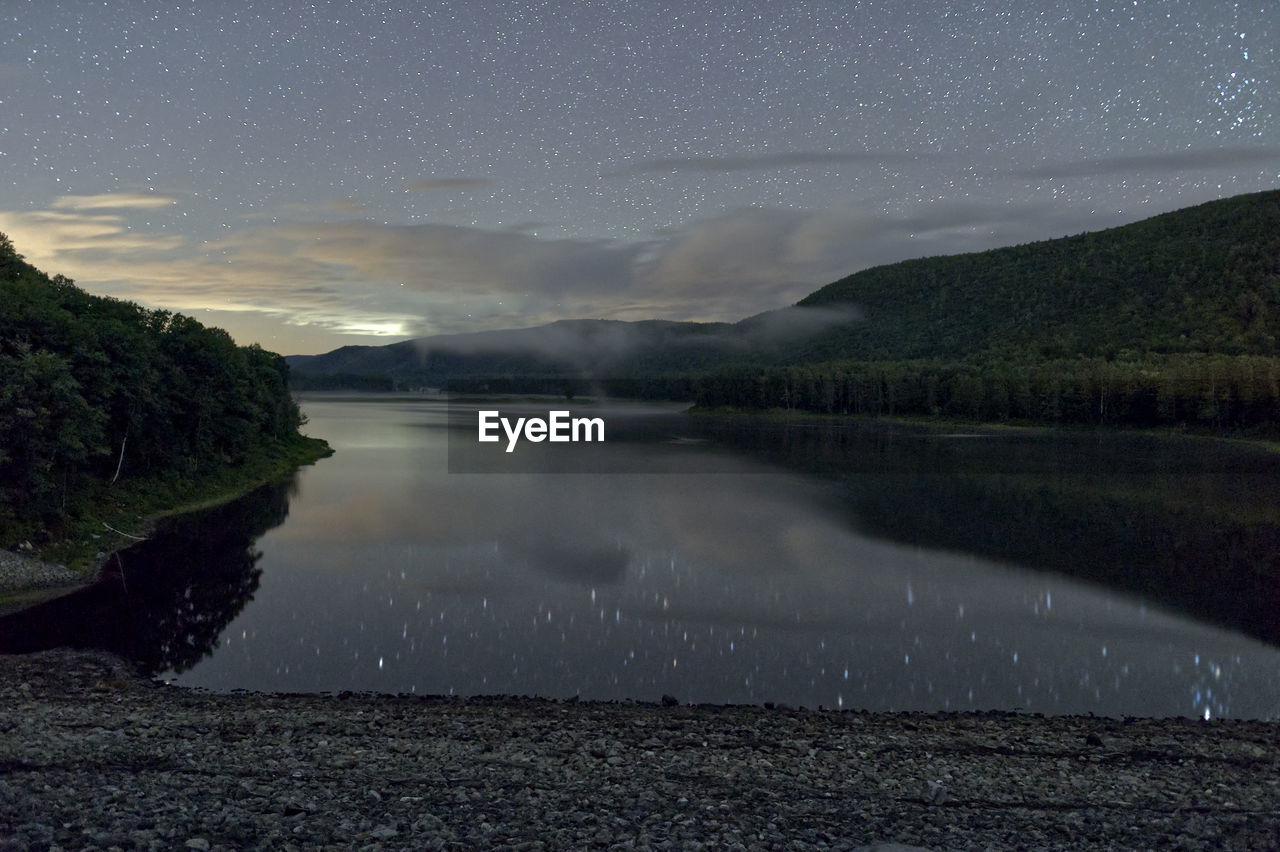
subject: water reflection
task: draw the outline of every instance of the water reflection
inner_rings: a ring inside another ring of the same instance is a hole
[[[920,427],[867,423],[795,422],[754,430],[708,421],[706,428],[753,457],[838,481],[847,517],[860,530],[895,541],[974,554],[1104,584],[1280,645],[1280,582],[1280,453],[1232,442],[1088,432],[1019,432],[990,430],[954,435]]]
[[[240,500],[199,513],[165,521],[151,538],[117,554],[109,562],[101,580],[90,587],[0,619],[0,653],[24,653],[58,647],[100,648],[139,662],[148,672],[185,671],[213,652],[225,627],[241,612],[257,590],[261,578],[260,555],[251,545],[262,533],[286,520],[291,482],[261,487]]]
[[[1095,562],[1124,581],[1165,563],[1216,571],[1266,545],[1240,532],[1241,550],[1215,554],[1210,543],[1187,548],[1197,525],[1174,509],[1186,488],[1144,505],[1150,482],[1131,504],[1148,506],[1154,527],[1114,492],[1097,497],[1098,470],[1065,481],[1029,448],[1014,449],[1003,477],[1026,483],[974,489],[983,476],[940,475],[956,443],[924,442],[931,473],[908,474],[896,448],[921,440],[897,429],[868,432],[869,446],[814,428],[815,438],[781,442],[750,431],[737,443],[685,417],[653,420],[658,440],[611,446],[620,470],[642,470],[648,453],[683,451],[733,458],[733,475],[447,475],[446,412],[422,403],[309,403],[312,432],[328,438],[339,452],[301,475],[289,522],[262,536],[261,587],[211,656],[176,680],[213,688],[517,694],[654,699],[668,692],[690,701],[785,703],[878,709],[1012,709],[1113,714],[1275,716],[1280,692],[1280,650],[1092,585],[1008,566],[1006,560],[1088,574]],[[875,445],[899,468],[879,479],[869,474]],[[861,461],[847,465],[811,440],[842,446]],[[1115,529],[1137,528],[1141,544],[1121,549]],[[1225,498],[1205,504],[1215,529],[1226,516]],[[1082,492],[1104,507],[1079,515]],[[1144,562],[1130,556],[1142,545],[1152,552]],[[810,467],[824,476],[785,472]]]

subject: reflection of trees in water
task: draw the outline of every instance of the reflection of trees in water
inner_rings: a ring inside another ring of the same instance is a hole
[[[1188,508],[1122,494],[1096,494],[997,477],[982,478],[896,477],[871,490],[855,489],[852,509],[867,531],[901,541],[964,551],[1101,583],[1280,646],[1280,575],[1280,524],[1228,520]]]
[[[1280,645],[1280,490],[1280,456],[1221,443],[1095,432],[940,439],[921,428],[858,421],[847,425],[828,422],[777,424],[763,428],[711,426],[719,438],[758,458],[842,481],[840,498],[858,529],[890,540],[969,553],[1096,582]]]
[[[252,547],[257,538],[286,519],[293,480],[264,486],[231,503],[163,522],[152,537],[111,557],[100,581],[93,586],[0,619],[0,653],[24,653],[56,647],[101,648],[139,662],[150,674],[168,669],[185,670],[213,651],[222,630],[238,615],[257,590],[262,570],[256,565],[262,555]]]

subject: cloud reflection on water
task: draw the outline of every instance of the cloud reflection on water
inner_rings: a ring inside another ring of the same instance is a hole
[[[261,539],[263,584],[214,657],[179,679],[192,685],[298,690],[369,689],[426,693],[534,693],[557,696],[654,699],[667,692],[692,701],[788,703],[880,709],[1016,708],[1052,712],[1257,716],[1273,712],[1280,685],[1280,650],[1233,633],[1196,623],[1090,585],[961,555],[875,540],[856,532],[834,502],[830,484],[742,460],[740,475],[446,475],[443,429],[421,429],[421,418],[441,420],[427,407],[362,403],[310,403],[311,431],[328,436],[338,453],[302,474],[288,522]]]

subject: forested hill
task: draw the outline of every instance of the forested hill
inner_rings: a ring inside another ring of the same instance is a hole
[[[441,386],[468,377],[588,377],[648,375],[703,370],[722,364],[729,324],[661,321],[564,320],[536,327],[433,336],[381,346],[349,346],[316,356],[289,356],[295,388],[314,389],[338,386],[377,389],[379,379],[385,387]]]
[[[730,324],[574,320],[537,328],[435,337],[378,347],[347,347],[324,355],[290,357],[301,387],[438,385],[463,376],[622,376],[634,379],[693,378],[730,365],[785,366],[848,360],[888,362],[925,359],[953,363],[1028,363],[1084,357],[1127,360],[1166,355],[1280,355],[1280,190],[1210,202],[1112,229],[977,253],[916,259],[864,270],[819,289],[795,305]]]
[[[705,407],[782,408],[831,413],[945,416],[988,421],[1022,421],[1129,426],[1170,426],[1276,435],[1280,417],[1280,192],[1271,191],[1208,203],[1106,231],[971,254],[913,260],[862,271],[812,293],[798,307],[856,306],[861,319],[813,335],[774,361],[735,364],[701,378],[695,397]]]
[[[864,270],[822,288],[798,303],[802,306],[857,305],[863,319],[820,334],[790,352],[784,361],[798,363],[848,358],[886,360],[928,358],[972,361],[1086,356],[1119,357],[1150,353],[1280,354],[1280,191],[1276,190],[1205,203],[1108,230],[970,254],[917,259]]]
[[[287,388],[287,367],[281,358],[256,346],[238,347],[224,330],[205,327],[190,317],[86,293],[63,276],[50,277],[24,261],[7,237],[0,233],[0,546],[14,544],[14,535],[27,535],[72,517],[80,508],[102,501],[109,487],[113,499],[136,480],[184,480],[237,464],[266,445],[296,442],[300,413]]]

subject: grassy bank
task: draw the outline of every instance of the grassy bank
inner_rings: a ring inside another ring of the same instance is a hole
[[[286,439],[269,441],[250,450],[238,465],[204,465],[185,476],[174,474],[159,478],[122,480],[115,483],[100,483],[74,499],[60,522],[52,527],[12,530],[8,536],[10,546],[26,540],[38,543],[34,555],[48,562],[65,564],[88,582],[93,580],[104,556],[147,535],[155,521],[162,517],[194,511],[229,501],[261,485],[287,477],[300,466],[311,464],[333,452],[327,443],[320,439],[296,435]]]

